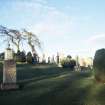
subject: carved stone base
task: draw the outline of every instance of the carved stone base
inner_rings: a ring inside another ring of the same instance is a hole
[[[16,64],[14,60],[4,60],[3,73],[3,82],[4,84],[7,83],[5,84],[9,83],[7,84],[11,83],[9,84],[14,83],[12,84],[16,83]]]
[[[11,83],[3,84],[3,82],[0,86],[0,90],[14,90],[19,89],[19,85],[18,85],[14,83],[10,84]]]

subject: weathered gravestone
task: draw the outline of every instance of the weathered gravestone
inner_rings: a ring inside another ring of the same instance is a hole
[[[56,58],[57,62],[56,60],[57,64],[59,64],[59,54],[58,52]]]
[[[43,53],[42,59],[42,63],[46,63],[45,53],[44,55]]]
[[[53,54],[51,61],[51,63],[55,63],[55,59]]]
[[[4,90],[17,89],[18,87],[18,85],[16,83],[16,64],[13,58],[13,51],[9,48],[7,48],[5,52],[5,56],[3,68],[3,83],[1,85],[1,89]]]
[[[50,64],[50,57],[48,57],[48,64]]]

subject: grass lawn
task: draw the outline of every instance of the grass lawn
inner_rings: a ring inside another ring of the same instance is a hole
[[[105,105],[105,85],[103,84],[96,83],[93,77],[91,72],[73,72],[68,69],[58,68],[57,66],[53,65],[34,65],[18,64],[17,67],[17,81],[19,84],[25,86],[22,89],[14,91],[0,91],[0,105]],[[0,64],[0,81],[2,81],[2,64]]]

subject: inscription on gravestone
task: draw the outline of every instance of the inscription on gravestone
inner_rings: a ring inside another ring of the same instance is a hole
[[[16,83],[16,62],[15,64],[14,60],[5,60],[4,63],[3,76],[3,83]]]

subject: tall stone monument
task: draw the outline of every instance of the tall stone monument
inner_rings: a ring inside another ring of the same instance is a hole
[[[42,63],[46,63],[45,53],[44,55],[43,53],[42,59]]]
[[[57,51],[56,61],[57,59],[56,63],[57,62],[58,65],[59,63],[59,53]]]
[[[80,67],[79,60],[79,56],[76,56],[75,60],[76,58],[76,64],[75,69],[76,71],[80,71]]]
[[[5,55],[3,67],[3,83],[1,85],[1,89],[4,90],[17,89],[18,87],[18,85],[16,83],[16,64],[13,58],[13,51],[9,48],[7,48],[5,52]]]
[[[55,63],[54,55],[53,54],[51,61],[51,63]]]

